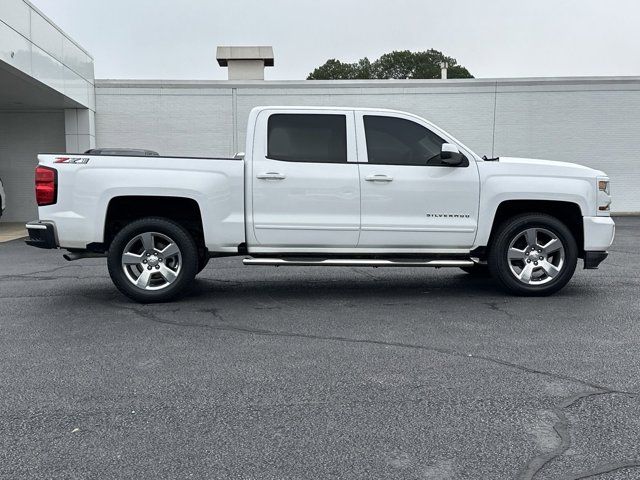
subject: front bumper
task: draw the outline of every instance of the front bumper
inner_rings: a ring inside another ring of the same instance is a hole
[[[36,221],[38,222],[31,222],[26,224],[26,227],[29,237],[25,242],[28,245],[45,249],[53,249],[58,248],[58,244],[55,226],[52,222]]]
[[[606,259],[608,254],[607,250],[613,242],[615,234],[615,224],[611,217],[583,217],[584,233],[584,269],[597,269],[600,263]]]
[[[584,239],[584,251],[605,251],[610,247],[613,242],[615,234],[615,224],[611,217],[601,217],[583,217]]]

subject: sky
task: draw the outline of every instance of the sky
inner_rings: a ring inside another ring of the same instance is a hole
[[[478,78],[619,75],[640,75],[640,1],[633,0],[278,0],[30,0],[94,57],[96,79],[226,79],[227,71],[216,64],[215,51],[217,45],[270,45],[274,47],[275,67],[266,69],[266,80],[302,80],[315,68],[331,58],[352,62],[366,56],[372,60],[392,50],[420,51],[434,48],[454,58]]]

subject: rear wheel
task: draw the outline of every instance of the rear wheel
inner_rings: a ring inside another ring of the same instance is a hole
[[[578,250],[575,239],[567,226],[556,218],[545,214],[524,214],[508,220],[499,227],[489,250],[488,265],[493,276],[509,291],[518,295],[537,296],[552,294],[563,288],[573,275],[576,267]]]
[[[194,278],[198,267],[198,255],[196,245],[192,237],[182,226],[168,219],[150,217],[135,221],[127,225],[115,236],[108,253],[108,269],[113,282],[120,291],[130,298],[141,303],[164,302],[172,299],[184,291]]]

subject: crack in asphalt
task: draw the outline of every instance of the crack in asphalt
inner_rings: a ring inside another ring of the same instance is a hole
[[[568,418],[563,411],[580,402],[591,397],[616,394],[633,396],[637,395],[635,393],[615,390],[600,386],[597,392],[583,392],[576,394],[564,399],[561,403],[551,408],[551,410],[558,419],[553,428],[560,440],[559,446],[550,452],[540,454],[532,458],[520,475],[520,478],[524,480],[533,480],[550,462],[562,456],[572,445]],[[590,473],[585,473],[581,474],[577,477],[567,477],[574,479],[581,478],[607,473],[606,469],[598,473],[601,469],[597,468]]]
[[[429,351],[460,358],[479,360],[530,374],[544,376],[555,379],[574,383],[589,387],[591,390],[572,395],[553,407],[552,411],[558,419],[553,428],[560,440],[559,446],[554,450],[537,455],[529,461],[519,477],[524,480],[532,480],[551,462],[565,453],[571,447],[571,439],[569,423],[564,410],[589,397],[614,394],[636,396],[636,393],[618,390],[589,381],[567,375],[549,372],[506,361],[498,358],[461,352],[446,348],[400,342],[394,342],[371,339],[363,339],[335,336],[328,336],[289,332],[278,332],[269,330],[235,326],[229,324],[223,325],[212,325],[208,323],[185,323],[162,319],[156,314],[143,307],[127,307],[120,304],[119,308],[132,312],[140,318],[154,322],[170,326],[203,328],[254,335],[341,342],[355,344],[361,344]],[[619,469],[640,466],[632,462],[626,462],[609,466],[599,467],[580,476],[570,478],[581,479]],[[223,316],[215,309],[203,309],[200,313],[208,313],[221,322],[226,322]],[[512,318],[512,314],[499,308],[495,302],[485,302],[491,309],[504,314]]]
[[[330,336],[291,332],[281,332],[263,329],[235,326],[230,324],[222,325],[214,325],[207,323],[187,323],[163,319],[153,312],[147,310],[143,307],[130,307],[119,304],[117,307],[131,312],[144,319],[162,324],[181,327],[204,328],[221,331],[226,331],[265,336],[293,338],[300,338],[358,344],[365,344],[430,351],[460,358],[472,358],[528,373],[576,383],[599,391],[635,395],[633,392],[620,391],[572,376],[540,370],[493,357],[461,352],[447,348],[401,342],[343,337],[339,336]],[[221,321],[227,322],[215,309],[200,310],[209,313],[215,312],[214,318]]]
[[[34,276],[23,278],[19,275],[14,276],[8,276],[0,277],[0,282],[11,281],[19,280],[23,282],[55,281],[59,281],[61,279],[81,280],[96,279],[105,279],[104,275],[83,275],[81,276],[77,275],[55,276]]]
[[[61,266],[46,270],[38,270],[33,272],[29,272],[20,274],[14,274],[4,275],[0,276],[0,279],[11,278],[30,278],[36,275],[46,273],[55,273],[61,270],[72,268],[83,268],[91,265],[63,265]]]
[[[515,316],[511,313],[506,310],[505,309],[498,306],[498,302],[483,302],[483,304],[487,306],[493,311],[506,315],[509,319],[513,320],[517,320]]]
[[[567,477],[567,480],[582,480],[593,477],[615,472],[621,470],[625,469],[638,468],[640,467],[640,461],[626,461],[603,465],[600,466],[588,471],[586,471],[577,475]]]
[[[76,278],[81,279],[84,277],[71,277],[67,276],[63,277],[53,276],[43,276],[40,274],[53,274],[65,269],[87,267],[82,265],[64,265],[52,269],[16,274],[0,275],[0,281],[13,281],[17,280],[26,281],[51,280],[62,278]]]

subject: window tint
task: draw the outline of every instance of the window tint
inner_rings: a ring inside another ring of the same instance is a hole
[[[316,114],[274,114],[269,117],[268,126],[268,157],[272,159],[305,162],[321,162],[338,163],[347,162],[346,115]]]
[[[369,163],[378,164],[407,165],[441,165],[440,157],[441,145],[446,142],[430,130],[412,121],[399,118],[379,116],[364,116],[364,122]]]

